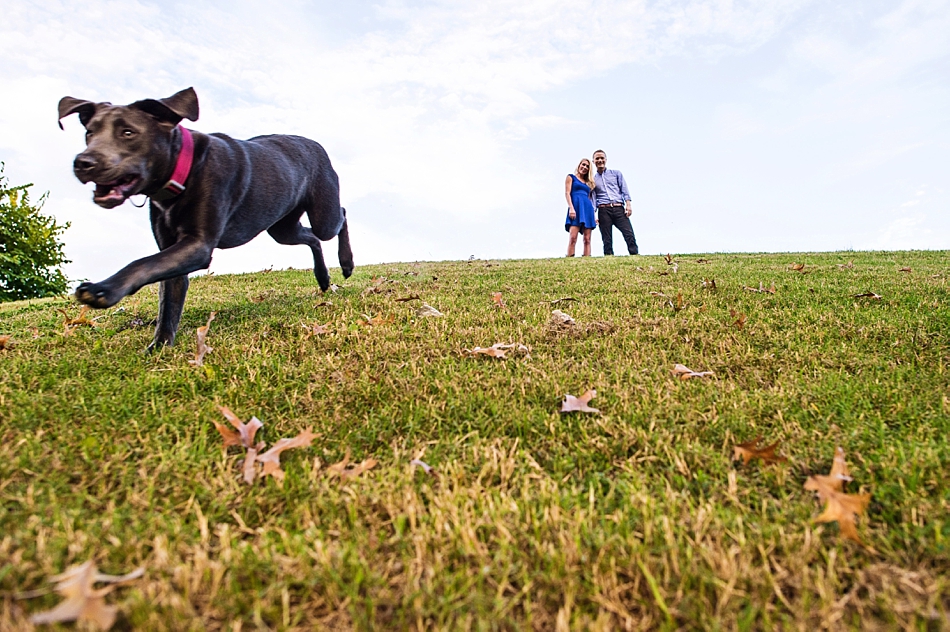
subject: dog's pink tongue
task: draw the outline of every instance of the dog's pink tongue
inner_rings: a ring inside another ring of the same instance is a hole
[[[94,197],[96,201],[124,200],[124,194],[121,186],[116,184],[97,184],[95,188]]]

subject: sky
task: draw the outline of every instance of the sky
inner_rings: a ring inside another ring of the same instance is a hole
[[[244,137],[291,132],[323,144],[340,176],[356,265],[397,261],[558,257],[566,251],[564,180],[582,158],[604,148],[609,167],[623,171],[634,199],[632,221],[642,253],[950,249],[950,0],[769,0],[544,0],[284,2],[100,0],[77,2],[6,0],[0,28],[0,159],[12,184],[34,183],[33,200],[49,190],[44,212],[72,225],[64,235],[70,280],[102,280],[133,260],[157,252],[145,210],[128,203],[110,211],[93,205],[91,188],[72,176],[72,158],[84,148],[83,130],[76,116],[56,125],[56,103],[64,96],[121,104],[164,97],[193,85],[202,111],[192,129]],[[275,245],[266,234],[243,247],[215,251],[210,270],[221,273],[313,266],[308,247]],[[324,248],[328,265],[338,265],[333,241]],[[602,250],[595,230],[594,254]]]

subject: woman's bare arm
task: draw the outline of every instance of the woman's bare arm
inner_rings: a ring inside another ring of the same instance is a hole
[[[572,180],[571,176],[567,175],[565,183],[565,195],[568,206],[570,218],[576,217],[576,212],[573,206],[573,203],[571,198]]]

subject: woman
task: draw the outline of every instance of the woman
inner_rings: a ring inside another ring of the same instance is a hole
[[[596,215],[592,201],[592,192],[595,186],[592,173],[590,161],[586,158],[581,160],[573,174],[569,174],[565,181],[565,196],[568,203],[568,214],[565,224],[565,230],[569,232],[569,239],[567,256],[573,258],[579,231],[583,233],[584,247],[583,256],[591,256],[591,233],[596,224]]]

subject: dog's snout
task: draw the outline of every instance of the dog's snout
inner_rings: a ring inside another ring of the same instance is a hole
[[[87,172],[93,169],[97,166],[97,161],[91,156],[80,154],[74,159],[74,170],[77,172]]]

